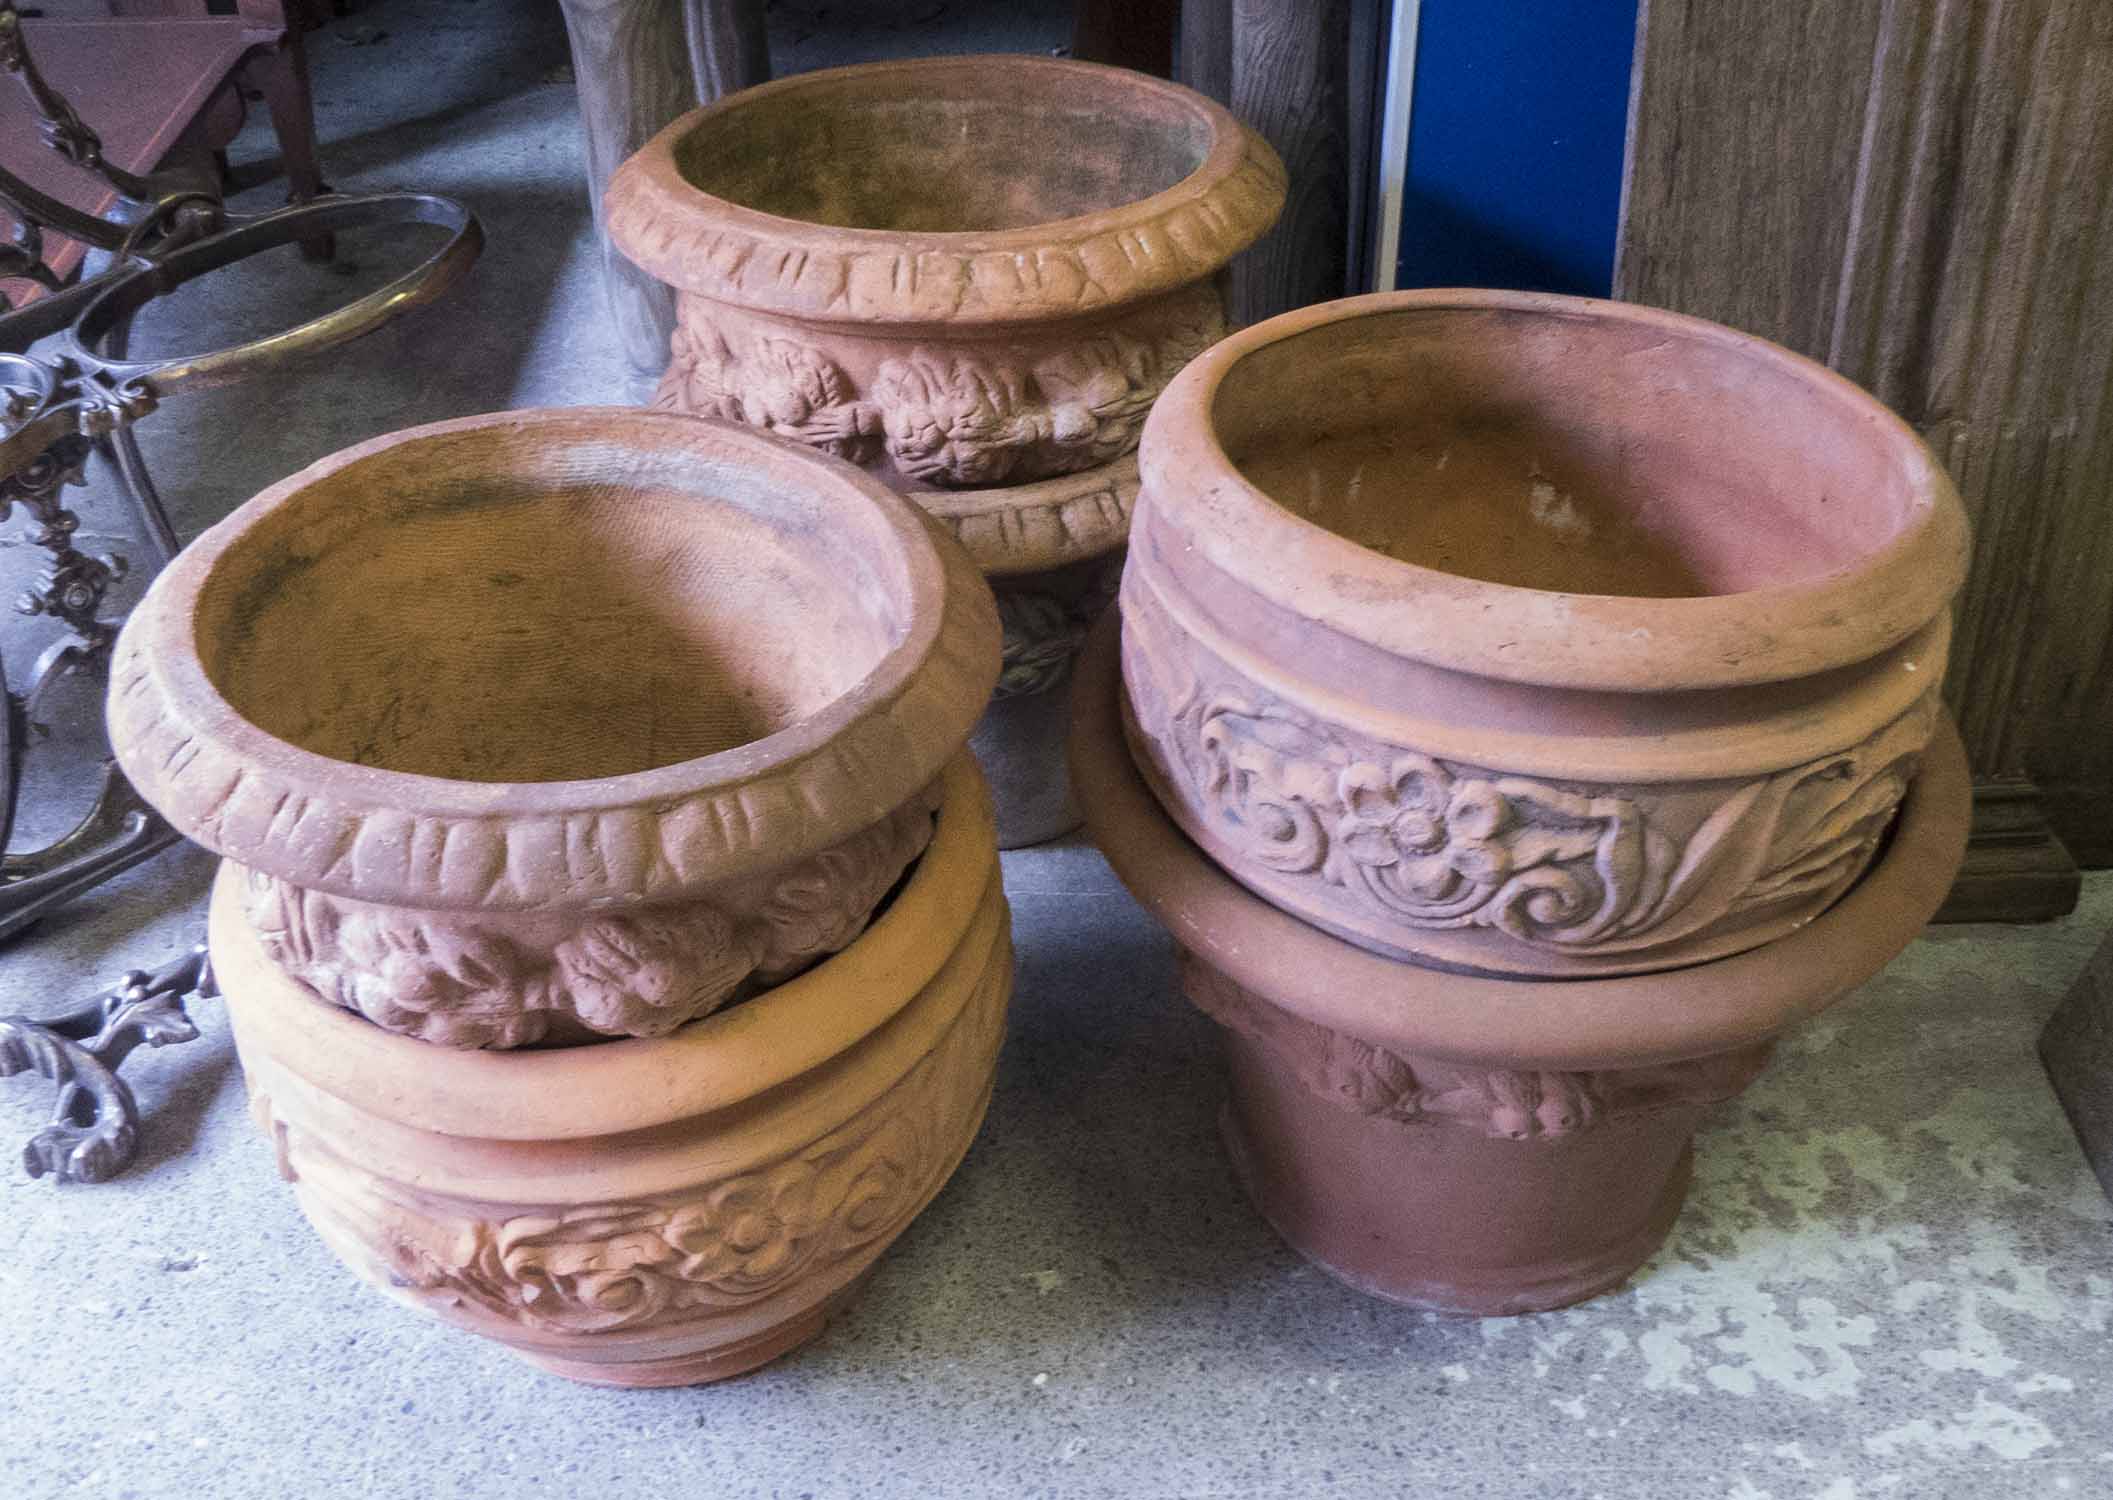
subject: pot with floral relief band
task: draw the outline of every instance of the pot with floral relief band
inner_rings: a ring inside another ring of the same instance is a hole
[[[1191,364],[1155,406],[1140,455],[1144,481],[1122,586],[1126,735],[1162,806],[1207,855],[1267,902],[1375,952],[1462,971],[1559,977],[1640,973],[1724,957],[1795,932],[1850,887],[1872,858],[1939,723],[1951,599],[1964,574],[1968,529],[1954,488],[1914,432],[1859,388],[1786,350],[1701,320],[1623,304],[1512,292],[1420,291],[1358,298],[1296,311],[1236,334]]]
[[[1468,975],[1388,957],[1320,930],[1247,890],[1182,834],[1149,789],[1121,739],[1118,648],[1109,618],[1086,649],[1076,687],[1071,765],[1091,834],[1134,897],[1169,929],[1180,951],[1180,987],[1222,1029],[1231,1093],[1220,1122],[1230,1157],[1252,1203],[1295,1250],[1360,1291],[1423,1308],[1487,1316],[1549,1310],[1610,1289],[1638,1270],[1666,1237],[1687,1194],[1696,1128],[1711,1108],[1741,1093],[1767,1064],[1774,1039],[1881,970],[1917,933],[1946,896],[1964,851],[1971,802],[1964,752],[1948,718],[1939,717],[1918,775],[1874,862],[1835,905],[1796,931],[1732,956],[1655,974],[1560,979]]]
[[[679,1386],[739,1375],[811,1339],[857,1291],[881,1254],[946,1182],[975,1134],[988,1102],[1013,971],[1009,929],[986,788],[965,753],[941,775],[936,833],[901,887],[850,944],[797,977],[666,1035],[578,1047],[463,1052],[387,1032],[318,999],[285,972],[250,919],[240,870],[225,864],[214,893],[210,940],[254,1112],[304,1213],[335,1253],[385,1294],[572,1380],[615,1386]]]
[[[958,543],[897,495],[849,466],[740,426],[620,408],[505,413],[419,427],[346,450],[269,489],[202,536],[156,580],[117,642],[109,699],[111,738],[126,775],[181,832],[223,856],[257,949],[297,987],[403,1036],[467,1049],[659,1035],[791,977],[851,943],[930,839],[941,771],[962,746],[999,670],[999,629],[989,590]]]
[[[1272,224],[1286,194],[1283,167],[1266,143],[1212,101],[1158,78],[1067,60],[1011,55],[886,62],[798,75],[732,94],[677,121],[618,169],[605,199],[610,236],[625,254],[678,291],[678,324],[656,406],[746,422],[852,459],[918,499],[955,529],[997,588],[1006,627],[1006,676],[975,746],[997,788],[1001,845],[1037,842],[1077,823],[1062,776],[1062,684],[1087,624],[1112,593],[1137,485],[1134,452],[1146,411],[1182,366],[1226,331],[1217,272]]]

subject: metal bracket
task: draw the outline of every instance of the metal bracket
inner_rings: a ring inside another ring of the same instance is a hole
[[[199,1033],[185,1006],[186,999],[218,996],[206,948],[201,943],[184,956],[153,971],[129,970],[110,991],[59,1017],[38,1021],[25,1016],[0,1017],[0,1078],[34,1070],[59,1087],[49,1123],[26,1143],[22,1159],[32,1178],[49,1173],[62,1182],[101,1183],[126,1168],[137,1150],[140,1114],[131,1088],[117,1073],[131,1052],[142,1044],[154,1047],[193,1041]]]

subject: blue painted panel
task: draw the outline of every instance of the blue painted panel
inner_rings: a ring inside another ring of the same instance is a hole
[[[1637,0],[1421,0],[1398,281],[1400,286],[1501,286],[1605,296],[1612,283]]]

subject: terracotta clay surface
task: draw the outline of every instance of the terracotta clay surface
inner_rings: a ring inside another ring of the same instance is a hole
[[[1939,721],[1951,599],[1964,573],[1967,525],[1954,490],[1913,431],[1853,385],[1781,349],[1714,325],[1638,307],[1524,293],[1428,291],[1359,298],[1285,315],[1232,337],[1189,366],[1153,411],[1141,456],[1143,485],[1123,587],[1127,732],[1162,804],[1210,856],[1265,899],[1373,951],[1465,970],[1555,976],[1645,972],[1729,955],[1796,931],[1851,885],[1871,858]]]
[[[214,893],[211,942],[256,1117],[311,1222],[343,1260],[388,1294],[570,1378],[608,1385],[682,1385],[740,1374],[811,1338],[949,1176],[977,1130],[988,1100],[1012,977],[1012,951],[986,790],[966,757],[948,769],[936,835],[899,894],[860,938],[799,978],[668,1036],[577,1048],[496,1053],[460,1052],[389,1034],[301,992],[266,954],[243,911],[241,870],[225,864]]]
[[[619,169],[606,196],[610,236],[636,263],[677,289],[679,320],[656,406],[745,422],[855,461],[918,498],[958,535],[1001,592],[1009,681],[1060,685],[1084,623],[1076,577],[1047,577],[1120,550],[1138,488],[1134,452],[1150,405],[1183,366],[1227,331],[1217,273],[1274,222],[1286,195],[1282,165],[1265,142],[1215,103],[1162,79],[1073,61],[1010,55],[889,62],[808,73],[742,91],[681,118]],[[1018,689],[996,704],[976,746],[997,788],[1001,846],[1035,843],[1076,825],[1062,771],[1061,709]]]
[[[152,586],[118,642],[108,706],[112,740],[131,780],[181,831],[244,868],[240,901],[265,953],[306,989],[396,1032],[466,1048],[664,1033],[844,947],[929,838],[938,772],[960,748],[999,670],[999,628],[988,590],[960,547],[894,494],[856,471],[738,427],[630,410],[572,409],[471,418],[394,434],[332,457],[266,491],[195,542]]]
[[[1087,648],[1076,687],[1071,765],[1091,832],[1120,878],[1182,946],[1184,993],[1224,1026],[1233,1090],[1223,1125],[1229,1150],[1255,1205],[1297,1250],[1363,1291],[1441,1310],[1500,1315],[1562,1306],[1617,1284],[1646,1259],[1672,1224],[1687,1187],[1693,1130],[1709,1105],[1738,1093],[1765,1064],[1771,1039],[1874,974],[1911,939],[1942,900],[1962,855],[1970,804],[1964,756],[1948,720],[1940,721],[1890,841],[1875,865],[1826,914],[1761,950],[1660,974],[1562,981],[1462,975],[1390,959],[1317,930],[1246,891],[1188,841],[1160,808],[1127,754],[1119,729],[1118,649],[1110,617]]]
[[[681,118],[623,165],[608,188],[609,232],[626,254],[680,293],[680,320],[659,402],[674,409],[738,418],[856,459],[914,487],[971,488],[1021,484],[1107,465],[1132,451],[1149,404],[1183,364],[1225,331],[1214,273],[1272,223],[1285,196],[1282,166],[1261,139],[1200,95],[1142,74],[1054,59],[1009,55],[936,58],[817,71],[745,90]]]

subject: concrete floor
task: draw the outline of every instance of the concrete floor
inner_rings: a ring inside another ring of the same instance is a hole
[[[1175,996],[1168,947],[1087,848],[1061,847],[1007,857],[1021,964],[1012,1028],[988,1125],[952,1184],[884,1261],[864,1300],[815,1345],[758,1375],[714,1389],[632,1394],[571,1387],[385,1301],[345,1274],[300,1219],[244,1113],[239,1075],[217,1006],[200,1006],[201,1041],[136,1061],[131,1073],[150,1121],[140,1163],[115,1184],[65,1189],[0,1170],[0,1496],[894,1495],[1708,1497],[1724,1500],[2113,1496],[2113,1213],[2088,1173],[2033,1056],[2033,1035],[2113,919],[2113,874],[2093,877],[2076,916],[2045,928],[1940,928],[1842,1006],[1790,1038],[1775,1069],[1706,1130],[1693,1197],[1668,1247],[1624,1290],[1569,1311],[1515,1320],[1440,1319],[1364,1300],[1302,1264],[1245,1207],[1218,1152],[1213,1029]],[[493,0],[398,0],[369,6],[315,38],[319,117],[331,179],[345,190],[414,184],[466,197],[484,217],[492,249],[449,302],[291,382],[186,398],[150,419],[145,439],[188,530],[317,456],[391,428],[490,407],[637,400],[601,312],[561,31],[550,8]],[[0,955],[0,1010],[51,1008],[196,932],[209,861],[187,849],[160,858]],[[885,53],[1062,43],[1063,6],[778,4],[771,37],[780,69]],[[268,296],[315,302],[382,275],[403,246],[349,245],[350,278],[284,261],[254,276]],[[208,282],[160,321],[167,348],[200,336],[240,293]],[[77,806],[78,775],[41,776],[23,835],[49,833]],[[44,1108],[39,1084],[0,1083],[0,1143],[27,1136]],[[7,621],[0,642],[18,673],[41,641],[33,621]],[[35,559],[0,545],[0,591],[13,592]],[[92,485],[80,501],[90,529],[111,525],[106,493]],[[252,128],[236,160],[269,157],[269,137]],[[61,723],[49,764],[86,728]],[[259,179],[247,201],[267,205],[282,189]]]

